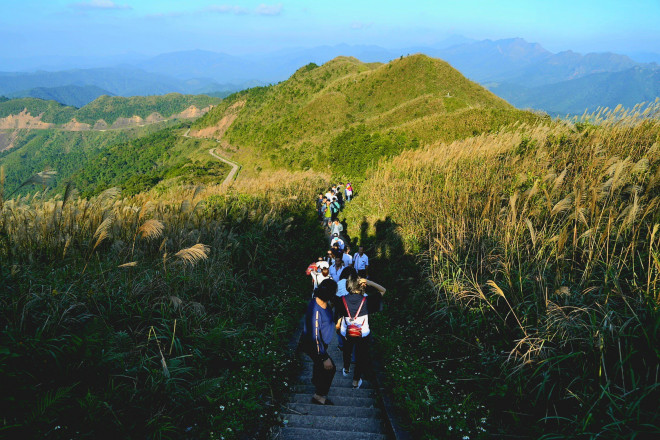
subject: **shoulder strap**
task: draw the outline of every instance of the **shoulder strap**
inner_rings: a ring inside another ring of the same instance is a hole
[[[358,317],[362,307],[364,304],[366,299],[367,298],[363,296],[363,297],[357,312],[356,313],[355,318],[357,318]]]
[[[349,319],[353,319],[350,314],[350,310],[349,309],[344,295],[342,298],[342,300],[344,305],[347,313],[349,317]],[[357,318],[357,315],[356,316]]]

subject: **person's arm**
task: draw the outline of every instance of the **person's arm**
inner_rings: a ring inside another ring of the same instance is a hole
[[[386,293],[386,289],[382,286],[372,281],[365,278],[361,278],[359,282],[364,285],[376,288],[382,296]]]

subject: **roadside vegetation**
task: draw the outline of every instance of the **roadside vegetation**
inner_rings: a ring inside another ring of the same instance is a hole
[[[367,246],[384,282],[393,286],[388,308],[379,325],[387,329],[378,342],[388,385],[415,438],[477,438],[513,434],[536,438],[648,438],[660,434],[660,417],[656,406],[660,398],[660,247],[660,127],[657,104],[627,112],[618,110],[572,122],[520,124],[513,130],[405,152],[374,167],[346,212],[350,235]]]
[[[283,256],[313,254],[319,245],[312,200],[322,181],[309,174],[283,173],[257,183],[238,184],[231,190],[219,187],[173,187],[161,194],[145,193],[126,198],[114,187],[88,199],[76,197],[75,188],[67,187],[65,193],[51,198],[38,194],[0,201],[0,257],[4,263],[0,268],[0,319],[4,325],[0,340],[0,380],[3,384],[2,406],[4,411],[0,433],[13,438],[87,438],[110,437],[133,438],[236,438],[240,435],[263,435],[278,417],[274,404],[287,388],[286,378],[291,368],[287,345],[304,307],[303,281],[297,261]]]

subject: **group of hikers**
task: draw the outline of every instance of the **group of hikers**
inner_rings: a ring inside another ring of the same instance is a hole
[[[332,401],[327,397],[336,371],[336,366],[328,350],[328,346],[337,333],[339,349],[342,353],[343,366],[342,373],[345,377],[351,375],[351,363],[355,363],[352,385],[355,390],[361,387],[365,373],[369,372],[370,361],[369,352],[370,338],[369,315],[380,310],[382,296],[387,292],[385,288],[369,279],[369,259],[361,245],[353,256],[344,235],[344,229],[338,218],[338,214],[353,197],[353,186],[348,182],[342,194],[342,185],[335,185],[325,194],[319,194],[317,205],[318,216],[330,238],[329,249],[326,256],[321,257],[307,268],[307,274],[311,276],[313,283],[312,298],[307,306],[303,336],[303,348],[313,361],[312,383],[315,387],[315,393],[310,402],[321,405],[333,405]]]

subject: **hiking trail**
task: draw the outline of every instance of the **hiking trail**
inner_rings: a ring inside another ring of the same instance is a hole
[[[328,396],[335,405],[319,405],[310,403],[316,388],[311,383],[313,363],[310,357],[298,350],[297,355],[298,360],[302,366],[302,371],[293,387],[289,402],[281,408],[284,425],[271,439],[286,440],[339,439],[344,440],[388,440],[394,438],[388,431],[385,411],[381,408],[382,401],[376,388],[371,380],[363,379],[363,385],[358,389],[353,389],[352,384],[354,363],[351,367],[351,371],[346,378],[342,373],[342,352],[338,347],[338,336],[336,335],[328,346],[327,351],[335,362],[337,369]]]

